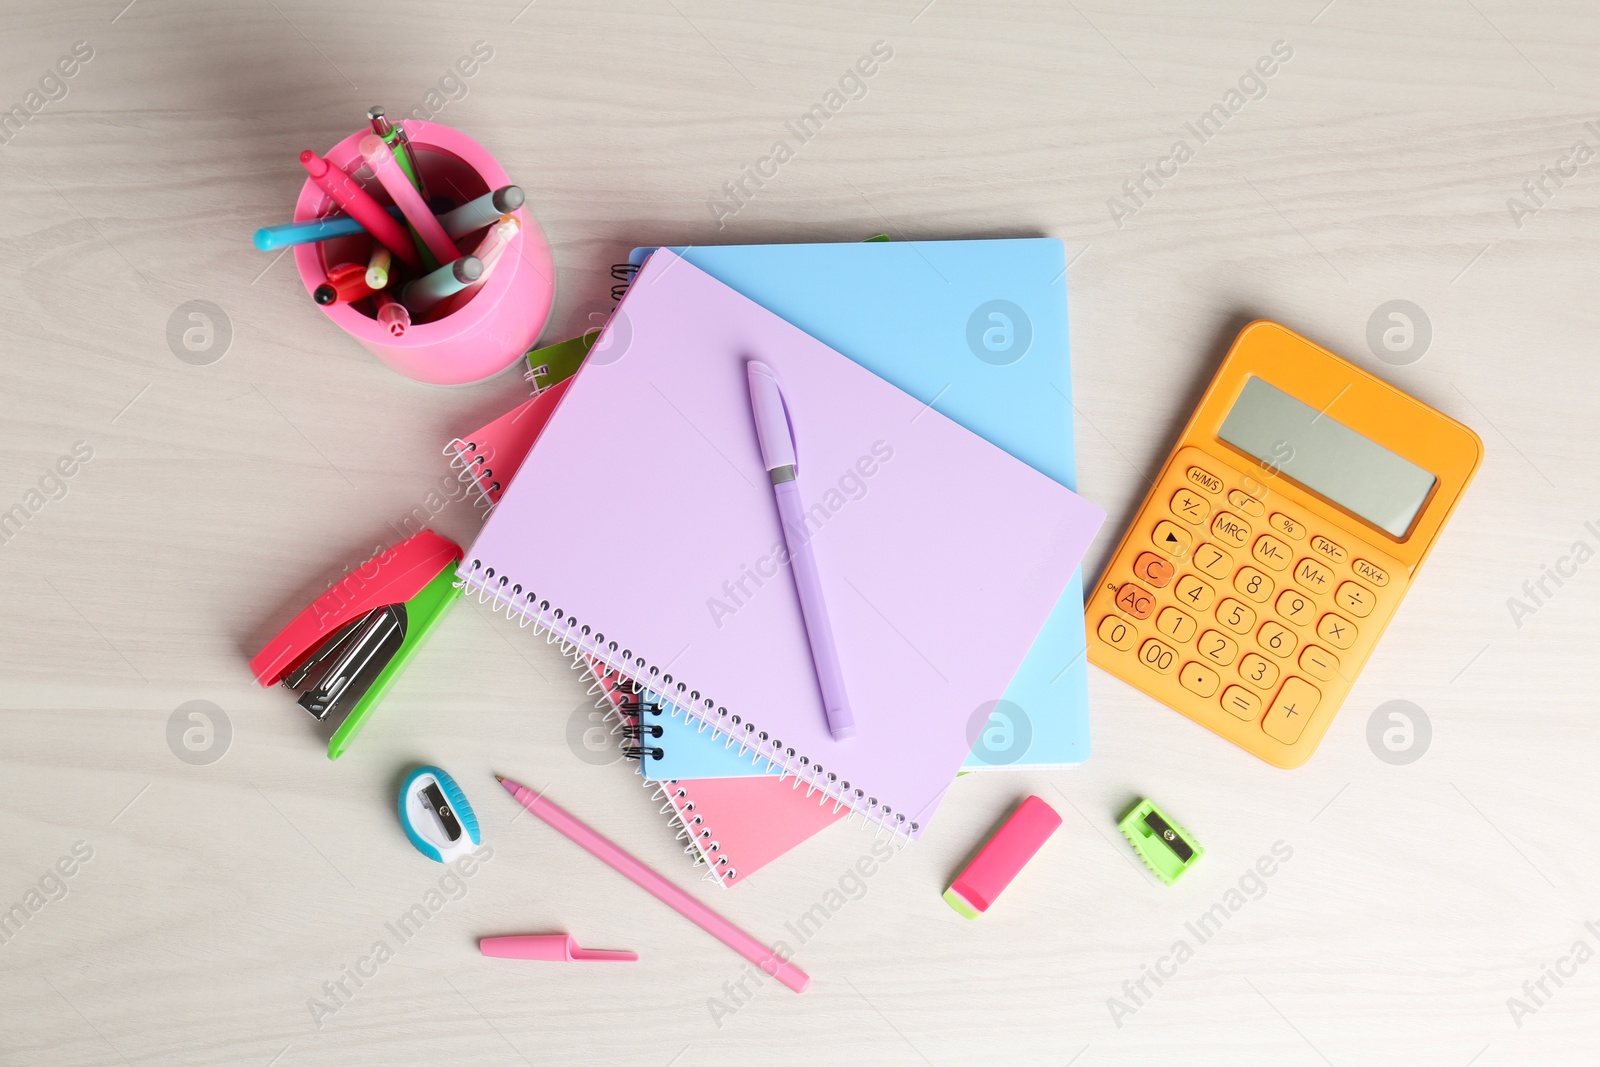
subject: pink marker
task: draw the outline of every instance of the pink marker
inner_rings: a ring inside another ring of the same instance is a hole
[[[1041,798],[1029,795],[999,828],[971,862],[965,867],[942,896],[962,916],[972,920],[985,912],[1060,825],[1061,817]]]
[[[358,144],[359,151],[416,233],[420,236],[440,265],[451,263],[461,255],[395,159],[389,146],[376,134],[367,134]]]
[[[421,269],[421,260],[415,246],[399,223],[391,216],[357,183],[347,174],[310,150],[304,150],[299,160],[313,181],[353,219],[409,266]]]
[[[622,950],[594,950],[581,948],[574,938],[567,934],[521,935],[479,939],[480,954],[488,957],[557,962],[594,961],[638,961],[638,953]]]
[[[807,975],[761,942],[718,915],[705,905],[581,822],[552,802],[515,782],[497,775],[497,780],[523,807],[672,908],[795,992],[804,992],[811,982]]]
[[[391,295],[387,289],[376,291],[375,296],[378,307],[376,319],[394,338],[402,338],[412,323],[408,309]]]

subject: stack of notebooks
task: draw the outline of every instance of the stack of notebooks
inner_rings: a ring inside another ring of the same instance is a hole
[[[451,447],[457,462],[496,506],[460,568],[467,590],[562,643],[633,738],[645,779],[659,783],[666,812],[720,884],[731,885],[850,813],[904,840],[920,836],[961,770],[1077,765],[1089,755],[1080,561],[1104,514],[1075,495],[1063,247],[1054,239],[637,249],[637,274],[578,372]],[[772,561],[783,538],[752,420],[745,367],[754,358],[773,366],[784,386],[799,455],[799,485],[859,735],[841,742],[830,737],[792,577]]]

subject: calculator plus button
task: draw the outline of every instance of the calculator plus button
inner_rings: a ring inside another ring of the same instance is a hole
[[[1128,582],[1122,584],[1118,590],[1114,601],[1117,606],[1129,615],[1138,620],[1148,619],[1154,610],[1155,601],[1152,593],[1135,583]]]
[[[1280,658],[1286,658],[1291,655],[1298,644],[1298,640],[1292,632],[1275,621],[1269,621],[1263,624],[1258,633],[1258,643],[1270,653]]]
[[[1333,654],[1314,645],[1310,645],[1303,650],[1298,660],[1300,668],[1319,680],[1329,681],[1338,673],[1339,661]]]
[[[1315,608],[1309,597],[1293,589],[1283,591],[1276,603],[1277,610],[1280,615],[1299,626],[1309,626],[1315,618]]]
[[[1364,618],[1371,613],[1375,600],[1374,593],[1356,583],[1347,581],[1340,585],[1334,597],[1336,603],[1357,617]]]
[[[1260,516],[1264,514],[1264,507],[1259,500],[1240,490],[1233,490],[1228,493],[1227,499],[1230,505],[1244,514],[1252,516]]]
[[[1251,631],[1257,618],[1254,610],[1234,599],[1228,598],[1219,603],[1215,615],[1220,623],[1236,633],[1243,635]]]
[[[1132,568],[1134,575],[1155,588],[1163,588],[1169,584],[1175,573],[1175,567],[1171,561],[1153,552],[1146,551],[1141,553],[1135,560]]]
[[[1302,557],[1295,570],[1294,577],[1297,582],[1314,593],[1325,594],[1332,588],[1332,575],[1326,568],[1314,560]]]
[[[1139,656],[1141,663],[1160,674],[1166,675],[1172,673],[1176,660],[1176,656],[1172,649],[1155,639],[1151,639],[1146,641],[1140,650]]]
[[[1129,651],[1137,639],[1137,632],[1133,625],[1115,615],[1107,615],[1099,625],[1098,632],[1100,639],[1119,651]]]
[[[1333,563],[1343,563],[1347,557],[1345,550],[1338,544],[1321,535],[1311,537],[1310,546],[1312,550]]]
[[[1220,701],[1223,708],[1231,714],[1244,721],[1254,721],[1260,713],[1261,703],[1259,697],[1240,686],[1232,685],[1223,692]]]
[[[1157,525],[1152,534],[1152,541],[1159,550],[1174,558],[1181,558],[1187,554],[1192,543],[1191,534],[1170,521],[1162,520]]]
[[[1223,485],[1221,478],[1198,466],[1190,466],[1186,475],[1189,482],[1211,495],[1216,495],[1221,492]]]
[[[1262,723],[1262,728],[1268,735],[1285,744],[1293,744],[1300,736],[1321,697],[1320,691],[1301,678],[1292,676],[1287,678]]]
[[[1212,533],[1235,548],[1242,547],[1248,543],[1251,532],[1249,525],[1236,516],[1224,512],[1217,515],[1211,526]]]
[[[1224,580],[1232,573],[1233,560],[1231,555],[1207,541],[1196,548],[1193,555],[1193,562],[1200,571],[1217,580]]]
[[[1251,553],[1257,561],[1275,571],[1282,571],[1288,566],[1291,560],[1290,550],[1283,542],[1272,536],[1264,534],[1256,540]]]
[[[1172,513],[1183,521],[1192,525],[1203,523],[1210,513],[1210,506],[1205,499],[1187,488],[1181,488],[1173,496],[1170,503]]]
[[[1254,687],[1264,690],[1271,689],[1279,676],[1279,668],[1261,656],[1251,652],[1241,660],[1238,670],[1241,677]]]
[[[1356,575],[1373,585],[1381,588],[1389,585],[1389,577],[1386,571],[1363,559],[1357,559],[1352,566]]]
[[[1243,567],[1235,577],[1235,588],[1243,595],[1259,603],[1265,603],[1270,597],[1274,589],[1274,583],[1268,576],[1250,567]]]
[[[1215,594],[1213,588],[1192,575],[1185,574],[1174,588],[1174,596],[1185,606],[1200,611],[1207,609],[1213,601]]]
[[[1306,535],[1305,527],[1296,520],[1281,513],[1274,513],[1269,519],[1269,527],[1278,533],[1296,540],[1303,540]]]
[[[1236,657],[1238,649],[1236,642],[1214,630],[1209,630],[1202,634],[1196,644],[1201,654],[1211,661],[1222,666],[1230,665]]]
[[[1202,697],[1208,698],[1216,692],[1220,682],[1218,674],[1209,668],[1191,660],[1183,666],[1179,674],[1179,681],[1187,689]]]
[[[1327,613],[1322,616],[1318,623],[1317,633],[1323,640],[1341,650],[1349,649],[1356,642],[1357,630],[1353,623],[1333,613]]]
[[[1159,631],[1180,643],[1187,643],[1196,631],[1196,624],[1193,618],[1173,607],[1166,607],[1157,617],[1156,626]]]

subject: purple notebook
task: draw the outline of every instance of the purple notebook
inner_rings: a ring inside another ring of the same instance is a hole
[[[588,651],[670,700],[672,714],[685,714],[899,835],[919,837],[1104,519],[1102,511],[673,254],[661,249],[647,261],[460,567],[469,590],[563,640],[573,652]],[[829,735],[793,581],[780,556],[783,540],[751,413],[745,364],[755,358],[776,369],[789,405],[799,456],[798,481],[860,736],[837,742]]]

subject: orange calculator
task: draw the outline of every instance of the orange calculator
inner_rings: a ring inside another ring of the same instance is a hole
[[[1276,323],[1261,320],[1245,327],[1228,353],[1087,604],[1088,659],[1269,763],[1284,768],[1300,766],[1316,748],[1482,460],[1482,443],[1473,431]]]

